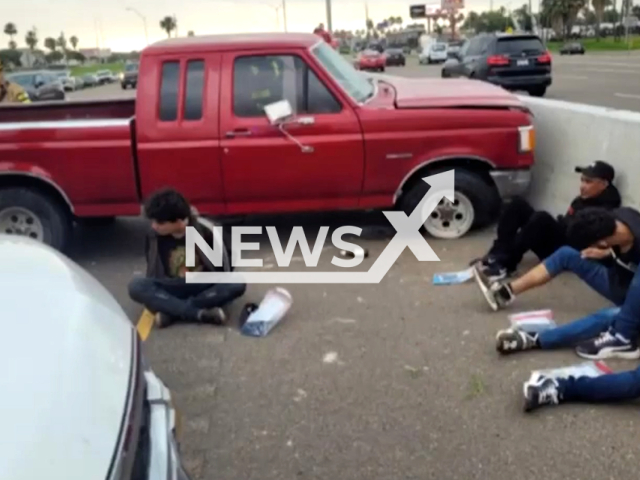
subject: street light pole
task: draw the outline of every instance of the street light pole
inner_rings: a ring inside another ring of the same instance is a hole
[[[127,7],[127,11],[131,11],[132,12],[141,18],[143,22],[145,34],[146,44],[149,45],[147,22],[146,17],[143,15],[137,10],[131,7]]]
[[[287,30],[287,25],[286,6],[286,0],[282,0],[283,21],[284,25],[284,31],[286,34]]]
[[[327,28],[329,33],[333,33],[332,26],[331,4],[331,0],[325,0],[326,2],[326,6],[327,24]]]

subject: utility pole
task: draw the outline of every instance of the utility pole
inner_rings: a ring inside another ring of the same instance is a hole
[[[287,26],[286,7],[286,0],[282,0],[283,21],[284,25],[284,32],[287,32]]]
[[[331,0],[324,0],[326,1],[326,5],[327,25],[327,29],[329,33],[333,33],[332,26],[331,5]]]

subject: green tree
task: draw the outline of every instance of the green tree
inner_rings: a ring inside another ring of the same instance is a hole
[[[73,49],[73,50],[77,50],[77,47],[79,43],[79,40],[77,36],[74,35],[70,37],[69,41]]]
[[[160,26],[167,34],[169,38],[171,37],[171,33],[176,30],[177,26],[177,23],[175,18],[171,16],[165,16],[160,22]]]
[[[533,32],[533,19],[531,14],[529,10],[528,4],[523,4],[520,8],[516,9],[513,13],[520,28],[528,32]]]
[[[9,45],[10,49],[14,50],[18,47],[17,46],[14,40],[14,36],[18,34],[17,28],[15,24],[11,22],[10,22],[5,25],[4,29],[4,33],[10,37]]]
[[[193,30],[191,30],[188,32],[188,36],[191,37],[195,36],[195,34]]]
[[[25,42],[28,46],[31,51],[34,51],[39,41],[35,27],[32,30],[28,31],[25,37]]]
[[[47,37],[44,41],[44,46],[52,52],[56,51],[57,45],[57,43],[55,39],[51,37]]]
[[[61,49],[63,53],[67,51],[67,40],[65,36],[64,32],[61,32],[59,36],[56,40],[56,42],[57,46]]]

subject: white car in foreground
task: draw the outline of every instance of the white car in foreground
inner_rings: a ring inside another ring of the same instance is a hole
[[[56,479],[79,480],[189,480],[188,476],[181,465],[175,435],[176,416],[169,391],[145,363],[137,332],[116,300],[97,280],[62,254],[40,242],[24,237],[1,234],[0,239],[0,296],[2,300],[0,362],[2,369],[0,376],[3,446],[0,452],[0,478],[10,480]]]

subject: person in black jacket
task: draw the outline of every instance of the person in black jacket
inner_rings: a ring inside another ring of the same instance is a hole
[[[514,301],[515,296],[550,281],[563,271],[572,271],[593,289],[617,306],[599,311],[575,321],[534,335],[515,329],[501,330],[497,335],[497,350],[503,354],[532,349],[552,349],[575,346],[577,355],[589,359],[621,358],[628,359],[640,359],[638,340],[640,333],[640,228],[640,212],[626,207],[611,211],[591,207],[578,213],[568,224],[567,238],[570,244],[576,247],[564,246],[535,268],[513,282],[502,284],[477,277],[486,299],[495,310]],[[632,371],[604,375],[595,378],[582,376],[557,379],[537,374],[524,383],[525,410],[530,411],[540,406],[572,401],[593,402],[613,402],[640,398],[640,368]]]
[[[482,258],[470,263],[479,263],[484,273],[495,280],[503,279],[513,273],[527,251],[531,250],[541,261],[566,243],[566,219],[584,208],[591,207],[618,208],[621,204],[621,197],[616,187],[612,184],[615,174],[614,168],[606,162],[597,161],[586,167],[576,167],[575,171],[581,174],[580,193],[572,202],[564,216],[553,217],[550,213],[543,211],[535,211],[531,205],[520,197],[513,199],[505,208],[498,222],[497,237],[488,253]]]
[[[145,246],[145,254],[147,261],[146,277],[133,279],[129,285],[129,295],[135,301],[142,304],[149,310],[155,313],[155,320],[158,327],[166,327],[178,320],[182,320],[221,325],[227,321],[222,307],[245,293],[246,284],[212,284],[186,283],[185,277],[186,271],[228,271],[232,269],[229,250],[222,240],[223,258],[223,266],[219,268],[214,266],[196,246],[196,266],[191,268],[186,266],[186,256],[185,239],[187,226],[194,226],[198,232],[210,245],[214,245],[213,231],[204,220],[193,214],[190,205],[183,195],[172,189],[163,189],[151,195],[145,205],[145,215],[151,222],[152,231],[147,235]]]

